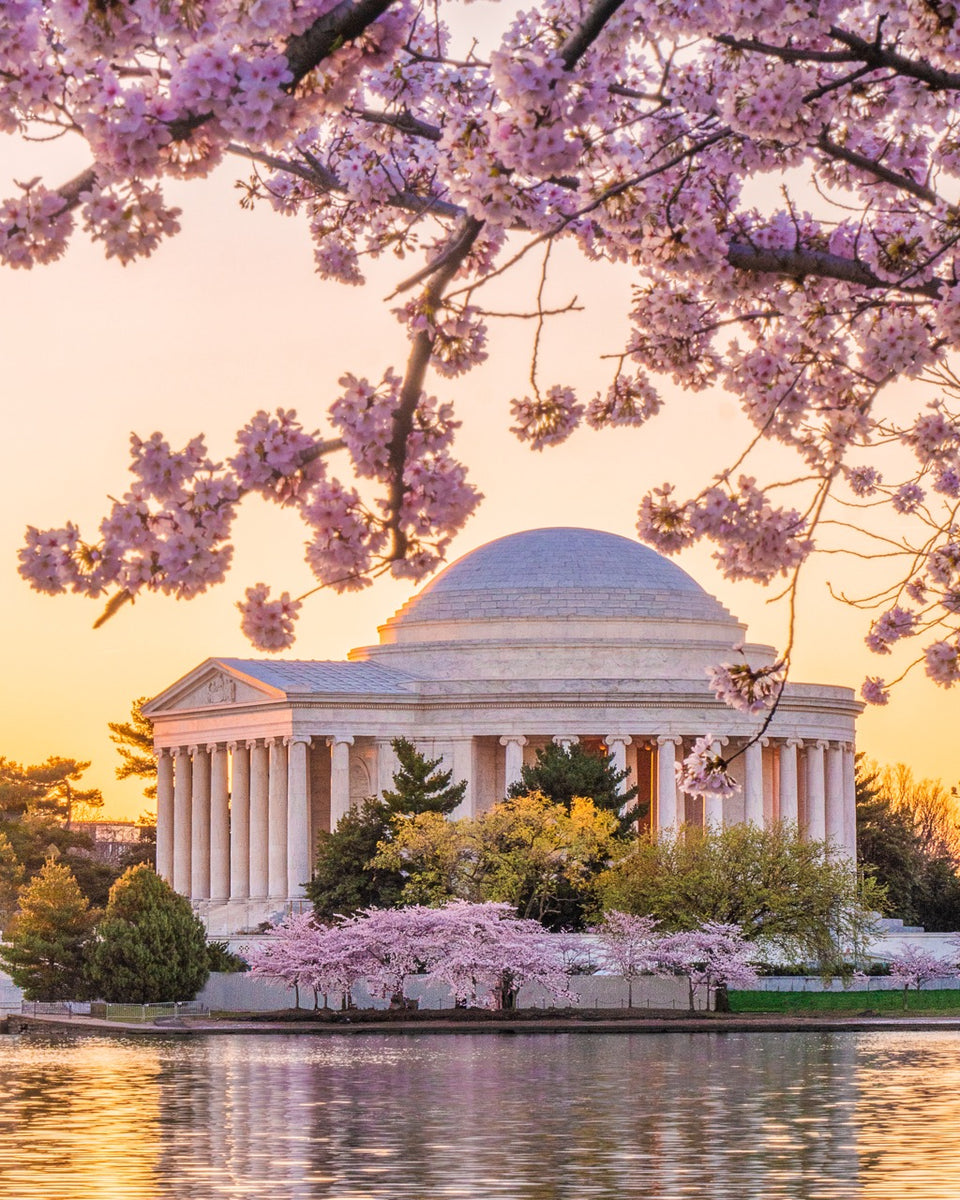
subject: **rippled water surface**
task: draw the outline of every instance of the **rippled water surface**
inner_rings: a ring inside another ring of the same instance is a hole
[[[684,1200],[915,1198],[950,1200],[960,1196],[960,1034],[907,1032],[866,1034],[304,1036],[252,1035],[188,1038],[0,1037],[0,1195],[6,1200],[214,1200],[218,1198],[393,1200],[451,1198],[530,1200]]]

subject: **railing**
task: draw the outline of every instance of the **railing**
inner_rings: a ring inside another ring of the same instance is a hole
[[[209,1016],[210,1008],[201,1001],[170,1002],[147,1004],[117,1004],[101,1002],[47,1002],[21,1001],[20,1014],[28,1016],[62,1016],[66,1017],[85,1016],[114,1021],[141,1023],[178,1019],[183,1016]]]
[[[89,1005],[90,1016],[99,1019],[123,1022],[140,1023],[179,1019],[184,1016],[209,1016],[210,1008],[202,1002],[194,1000],[181,1002],[166,1002],[146,1004],[125,1004],[94,1002]]]
[[[47,1016],[65,1016],[69,1017],[85,1015],[90,1015],[91,1007],[90,1002],[67,1001],[55,1002],[43,1002],[22,1000],[20,1004],[20,1015]]]

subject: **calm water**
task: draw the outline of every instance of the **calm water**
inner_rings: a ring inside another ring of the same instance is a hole
[[[540,1200],[859,1198],[953,1200],[960,1195],[960,1034],[935,1033],[662,1035],[228,1036],[164,1039],[0,1037],[0,1196],[5,1200],[210,1200],[216,1198],[394,1200],[445,1198]]]

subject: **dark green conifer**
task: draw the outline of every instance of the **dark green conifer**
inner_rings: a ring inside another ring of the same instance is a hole
[[[119,1003],[151,1003],[194,998],[209,976],[206,934],[186,898],[178,894],[146,864],[129,868],[111,888],[109,901],[89,954],[89,976],[93,989],[101,1000]]]
[[[641,805],[632,803],[638,794],[637,786],[621,791],[622,785],[628,776],[626,771],[617,771],[610,755],[591,754],[578,744],[565,747],[550,743],[536,751],[536,762],[522,766],[520,779],[509,788],[508,796],[512,798],[538,792],[556,803],[562,803],[569,809],[573,797],[589,798],[597,808],[614,814],[618,820],[619,835],[628,835],[641,815]]]

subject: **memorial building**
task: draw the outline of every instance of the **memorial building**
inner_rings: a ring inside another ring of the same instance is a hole
[[[706,668],[733,660],[740,644],[753,667],[774,662],[773,648],[746,643],[746,628],[682,569],[653,550],[618,535],[582,529],[554,528],[519,533],[488,543],[447,567],[380,628],[378,644],[353,650],[345,662],[210,658],[145,705],[159,754],[157,870],[197,905],[213,934],[240,933],[281,914],[302,898],[319,830],[331,829],[352,804],[391,786],[395,763],[390,742],[403,735],[468,783],[458,815],[476,815],[500,800],[539,747],[551,741],[609,753],[647,802],[653,831],[683,823],[796,822],[811,839],[829,838],[839,855],[855,856],[854,735],[860,704],[849,687],[789,682],[763,740],[747,746],[762,718],[732,710],[713,696]],[[714,735],[742,788],[721,802],[677,793],[674,764],[704,734]]]

